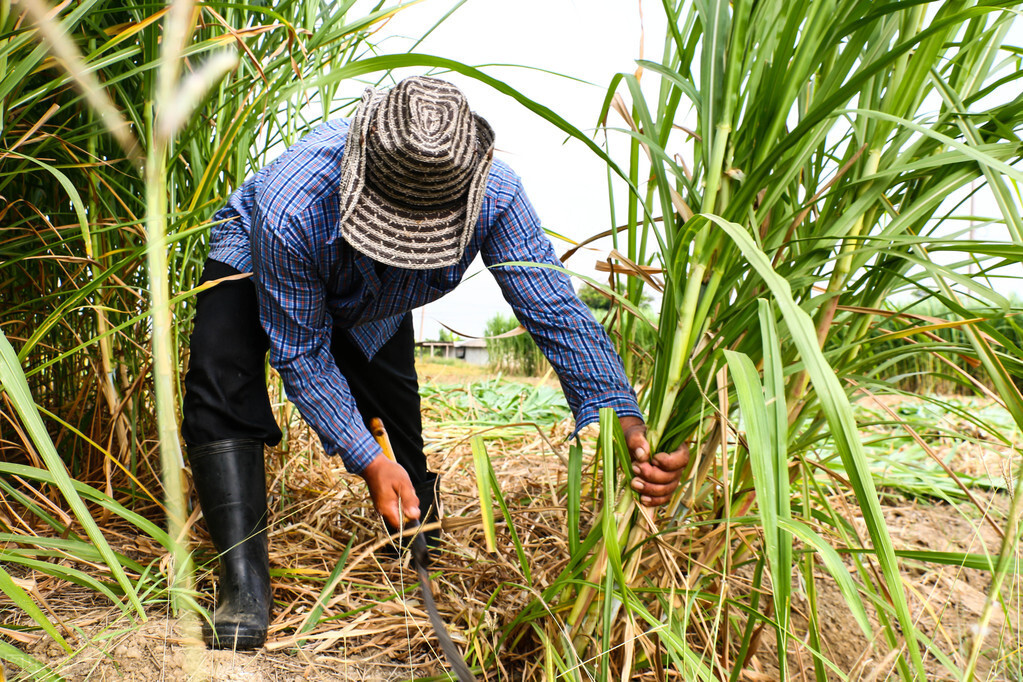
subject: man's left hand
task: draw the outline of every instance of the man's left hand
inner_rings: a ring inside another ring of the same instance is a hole
[[[660,452],[650,457],[650,447],[646,437],[647,428],[644,422],[636,417],[627,416],[619,418],[632,461],[632,470],[635,476],[631,485],[640,495],[641,504],[651,507],[661,505],[669,501],[672,494],[678,486],[682,474],[690,458],[688,446],[684,444],[672,453]]]

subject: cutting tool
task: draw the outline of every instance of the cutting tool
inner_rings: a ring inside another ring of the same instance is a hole
[[[422,597],[432,626],[450,667],[460,682],[475,682],[476,679],[467,666],[459,650],[452,640],[438,611],[433,595],[429,573],[429,556],[425,534],[418,531],[412,538],[411,551],[414,565],[418,574]],[[370,431],[388,459],[397,462],[381,418],[373,418],[370,423]],[[406,528],[415,528],[420,524],[417,520],[407,520]]]

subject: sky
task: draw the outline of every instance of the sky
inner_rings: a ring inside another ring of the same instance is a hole
[[[469,0],[418,46],[417,52],[439,55],[478,67],[552,109],[584,132],[593,131],[610,80],[617,72],[633,72],[640,55],[657,61],[665,32],[660,0],[519,0],[512,2]],[[455,74],[442,75],[464,90],[471,107],[490,122],[496,132],[497,155],[518,172],[545,228],[579,241],[612,226],[607,191],[606,167],[594,153],[503,94],[472,79]],[[436,339],[443,325],[465,336],[482,336],[486,321],[498,313],[511,314],[492,278],[478,259],[459,288],[442,299],[414,312],[417,339]],[[374,36],[382,53],[402,52],[451,8],[454,0],[425,0],[398,13]],[[592,250],[578,253],[566,264],[570,269],[604,280],[592,268],[610,246],[605,242]],[[996,215],[991,202],[982,197],[973,203],[979,215]],[[1023,22],[1017,21],[1007,43],[1023,44]],[[982,229],[977,238],[1007,239],[1002,230]],[[351,16],[373,4],[359,0]],[[563,253],[569,245],[554,239],[556,252]],[[656,78],[644,79],[646,86],[656,86]],[[614,158],[625,159],[624,154],[612,152]]]

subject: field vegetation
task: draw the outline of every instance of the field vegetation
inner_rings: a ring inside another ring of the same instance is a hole
[[[974,384],[978,382],[990,389],[994,387],[982,365],[971,358],[969,337],[963,330],[960,321],[964,315],[969,319],[983,319],[989,310],[971,300],[964,301],[964,313],[955,312],[937,298],[924,298],[918,301],[908,301],[900,307],[902,315],[893,315],[879,326],[880,333],[886,336],[870,346],[868,353],[879,365],[878,374],[902,389],[912,392],[946,394],[972,394],[977,390]],[[1016,317],[1021,306],[1017,297],[1009,296],[1009,314],[988,319],[989,327],[997,333],[998,344],[1004,338],[1013,348],[1023,345],[1020,323]],[[923,344],[931,352],[903,353],[904,337],[901,333],[922,326],[929,327],[915,336],[917,344]],[[1018,374],[1013,371],[1013,380],[1019,386],[1020,380]]]
[[[614,248],[602,266],[612,282],[587,282],[612,301],[601,316],[622,354],[659,450],[687,442],[694,456],[675,499],[658,512],[639,507],[630,488],[631,468],[612,412],[574,439],[564,403],[548,382],[465,376],[440,383],[421,371],[430,462],[445,475],[448,544],[435,569],[445,618],[476,673],[488,679],[656,680],[1023,679],[1020,649],[1021,357],[1017,303],[1004,293],[1023,252],[1021,47],[1009,39],[1022,6],[1009,1],[871,4],[862,0],[662,2],[668,25],[661,53],[610,78],[598,139],[480,70],[429,55],[377,55],[372,31],[401,7],[378,5],[366,16],[312,2],[144,5],[85,0],[52,8],[39,0],[0,1],[0,216],[0,594],[0,657],[12,678],[73,679],[112,674],[191,679],[228,675],[221,666],[260,665],[263,678],[401,679],[444,674],[408,572],[375,556],[384,539],[357,480],[337,471],[284,398],[277,401],[286,441],[270,455],[271,545],[277,604],[267,652],[249,660],[209,654],[196,646],[194,611],[209,605],[206,546],[189,503],[175,416],[191,309],[212,213],[245,177],[317,122],[346,111],[340,86],[354,78],[387,83],[389,69],[456,70],[494,86],[606,160],[611,214],[625,216],[599,236]],[[966,216],[964,196],[981,186],[993,197],[996,216]],[[1002,227],[1003,240],[968,238],[971,220]]]
[[[520,325],[513,315],[505,315],[498,313],[487,321],[484,329],[489,365],[492,370],[528,376],[537,376],[549,371],[550,366],[536,344]]]

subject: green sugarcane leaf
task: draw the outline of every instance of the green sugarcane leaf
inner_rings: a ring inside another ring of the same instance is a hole
[[[991,572],[995,569],[996,557],[975,553],[945,552],[925,550],[896,550],[896,555],[902,558],[928,563],[933,563],[942,565],[957,566]],[[852,549],[836,550],[848,554],[869,553],[870,550]],[[1013,570],[1016,575],[1023,575],[1023,565],[1017,565]]]
[[[672,626],[653,614],[641,603],[633,600],[629,605],[630,610],[634,616],[647,622],[651,629],[657,631],[661,643],[666,653],[674,664],[682,680],[691,681],[700,680],[704,682],[715,682],[718,678],[703,657],[695,652],[689,645],[686,640],[684,628]]]
[[[479,497],[483,528],[487,552],[496,553],[496,533],[491,490],[488,457],[486,450],[481,438],[477,436],[471,440],[471,446],[475,471],[475,475]]]
[[[908,607],[897,559],[871,476],[869,466],[859,438],[859,431],[847,396],[819,347],[816,332],[809,316],[793,299],[788,282],[775,271],[768,258],[742,226],[713,215],[702,214],[696,218],[711,221],[723,230],[739,248],[742,254],[770,289],[786,322],[794,344],[798,349],[831,429],[832,438],[845,466],[874,546],[914,668],[922,680],[926,676],[916,636],[917,629]]]
[[[494,470],[483,441],[479,436],[474,436],[471,442],[474,458],[474,463],[487,479],[489,489],[498,503],[501,510],[518,557],[520,567],[527,585],[531,580],[531,569],[528,557],[515,528],[513,518],[500,490]],[[496,534],[491,507],[491,520],[489,524]],[[481,507],[490,506],[489,501],[481,500]]]
[[[862,109],[849,109],[835,113],[851,113],[870,118],[875,118],[907,128],[917,133],[931,138],[944,146],[955,150],[973,160],[982,166],[997,172],[1018,182],[1023,180],[1023,172],[1003,161],[979,149],[976,145],[965,143],[941,133],[927,126],[921,125],[907,119],[878,111]]]
[[[313,628],[322,616],[323,610],[339,583],[356,536],[353,534],[328,578],[309,613],[298,630],[299,634],[307,632]],[[297,646],[301,646],[304,641],[300,639]]]
[[[627,583],[625,579],[621,544],[619,536],[619,520],[616,507],[617,493],[616,487],[617,471],[617,464],[615,431],[621,429],[619,421],[613,409],[609,408],[601,408],[599,415],[600,437],[600,451],[602,459],[603,487],[603,506],[601,516],[601,522],[605,546],[613,577],[618,583],[619,589],[625,589]],[[624,494],[633,495],[631,490]]]
[[[581,492],[582,480],[583,450],[581,444],[576,440],[569,449],[568,458],[568,469],[566,499],[567,507],[566,514],[567,518],[569,549],[569,555],[574,558],[579,552],[580,536]]]
[[[61,521],[39,506],[34,501],[8,482],[4,477],[0,477],[0,492],[3,492],[9,499],[22,506],[36,518],[40,520],[57,533],[62,535],[70,531]]]
[[[146,621],[144,609],[134,589],[113,551],[86,507],[53,444],[32,398],[16,353],[4,334],[0,331],[0,382],[22,420],[56,485],[89,538],[100,552],[108,568],[141,618]]]
[[[862,599],[859,594],[856,585],[836,550],[809,527],[797,520],[791,519],[780,519],[778,524],[811,548],[819,555],[825,566],[836,582],[857,623],[868,640],[872,640],[873,632]]]
[[[0,588],[15,605],[27,614],[68,653],[73,652],[72,648],[49,619],[35,603],[31,597],[21,586],[17,584],[6,570],[0,564]]]
[[[0,640],[0,660],[7,661],[28,673],[41,682],[56,682],[64,679],[34,658],[6,641]]]
[[[110,585],[83,571],[50,561],[43,561],[22,556],[15,552],[4,550],[0,552],[0,560],[12,564],[17,564],[44,574],[53,576],[61,580],[85,587],[101,594],[116,603],[118,599],[117,595]]]
[[[772,458],[771,471],[775,481],[777,515],[779,519],[791,519],[791,508],[787,444],[788,440],[788,412],[785,394],[784,375],[782,364],[782,346],[778,334],[772,305],[767,301],[760,298],[758,311],[761,325],[764,369],[764,396]],[[792,567],[792,539],[786,530],[778,529],[778,561],[783,574],[790,574]]]
[[[86,484],[70,478],[71,485],[77,494],[89,501],[99,505],[124,519],[146,534],[165,548],[170,550],[171,544],[169,534],[151,521],[133,511],[128,509],[104,493]],[[30,480],[56,485],[60,477],[51,471],[25,465],[0,462],[0,472]],[[96,547],[96,552],[101,548]]]
[[[102,557],[92,544],[78,539],[53,538],[37,536],[30,536],[4,533],[0,535],[0,542],[11,543],[4,551],[12,555],[28,557],[65,558],[69,555],[86,562],[102,562]],[[118,558],[126,569],[139,574],[145,572],[146,568],[142,565],[121,553],[117,553]]]
[[[772,442],[773,431],[765,394],[756,368],[748,355],[725,349],[724,354],[733,380],[745,429],[750,461],[767,556],[772,578],[772,594],[778,626],[776,630],[779,651],[787,651],[787,630],[791,606],[791,540],[779,525],[779,508],[782,504],[779,499],[778,474],[774,453],[776,448]],[[779,657],[779,679],[787,679],[787,663]],[[781,470],[787,474],[787,467]]]
[[[92,257],[91,249],[92,239],[90,225],[82,199],[74,185],[66,175],[58,169],[38,159],[8,150],[5,154],[26,160],[38,165],[51,175],[66,192],[78,219],[82,242],[86,250],[86,256]]]
[[[490,86],[499,92],[512,98],[531,111],[585,145],[602,159],[618,176],[631,185],[631,180],[607,154],[588,136],[548,107],[527,97],[516,89],[480,70],[457,61],[441,57],[417,53],[407,53],[398,55],[383,55],[354,60],[310,81],[294,84],[290,90],[286,88],[283,94],[287,95],[371,73],[410,67],[429,67],[445,69],[465,75]],[[639,191],[633,186],[634,191]]]

